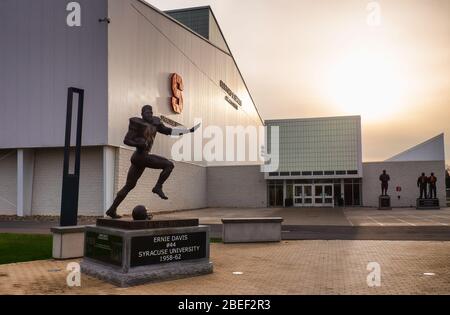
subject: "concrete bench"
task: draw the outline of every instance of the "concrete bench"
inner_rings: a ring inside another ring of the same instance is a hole
[[[281,242],[281,225],[283,221],[283,218],[277,217],[275,218],[226,218],[222,219],[223,227],[222,235],[223,235],[223,243],[245,243],[268,242]]]
[[[50,228],[53,236],[53,251],[52,249],[53,258],[59,260],[71,259],[76,258],[80,258],[84,256],[85,226],[74,226],[70,227],[56,227]]]

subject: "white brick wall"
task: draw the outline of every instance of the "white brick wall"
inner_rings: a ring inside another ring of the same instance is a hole
[[[0,215],[16,215],[17,197],[17,150],[0,150]]]
[[[207,170],[207,183],[208,207],[223,207],[236,208],[241,207],[256,208],[267,207],[267,185],[263,173],[260,172],[260,166],[227,166],[223,167],[209,167]]]
[[[441,206],[445,206],[445,165],[444,161],[432,161],[428,162],[383,162],[363,163],[363,206],[378,207],[378,198],[381,193],[381,185],[379,180],[379,176],[385,169],[390,176],[389,189],[388,193],[391,197],[392,207],[405,207],[416,206],[416,200],[419,196],[419,189],[417,186],[417,180],[423,171],[428,177],[433,171],[438,179],[437,188],[437,195],[440,200]],[[398,194],[396,190],[397,185],[401,187],[402,191]],[[400,199],[397,198],[400,194]]]
[[[206,182],[206,168],[186,163],[174,162],[175,168],[170,177],[164,186],[164,192],[170,199],[166,201],[161,199],[151,192],[156,183],[161,171],[157,170],[146,169],[139,181],[136,187],[127,197],[119,207],[118,212],[122,214],[130,214],[135,206],[140,205],[146,206],[148,210],[155,212],[186,209],[197,209],[207,207]],[[130,166],[130,158],[134,151],[121,148],[116,150],[115,194],[125,185],[128,170]]]
[[[267,206],[267,186],[259,166],[223,166],[206,168],[186,163],[175,162],[175,169],[163,188],[170,200],[165,201],[154,195],[151,191],[157,181],[160,171],[147,169],[139,181],[137,187],[128,196],[119,208],[119,213],[130,213],[135,206],[142,204],[153,212],[211,207],[245,207],[254,208]],[[442,205],[445,205],[444,161],[432,162],[384,162],[364,163],[363,194],[364,206],[377,207],[380,190],[379,174],[386,168],[391,177],[389,193],[392,197],[392,207],[407,207],[414,206],[419,192],[416,184],[417,178],[422,171],[428,175],[433,171],[438,178],[438,195]],[[33,186],[32,215],[59,215],[60,211],[63,158],[63,149],[36,149]],[[79,214],[101,216],[104,210],[102,203],[103,194],[102,175],[103,152],[101,147],[83,148],[82,154],[79,209]],[[17,165],[17,151],[0,150],[0,215],[16,215]],[[115,148],[115,177],[114,188],[115,194],[125,183],[128,169],[130,165],[131,150]],[[403,191],[399,194],[395,192],[396,186],[401,186]],[[74,158],[73,151],[71,160],[73,164]]]
[[[35,171],[33,185],[32,215],[60,215],[62,185],[64,149],[37,149],[35,152]],[[88,148],[83,148],[81,158],[79,208],[79,215],[103,215],[102,208],[102,188],[102,175],[103,171],[102,167],[103,155],[101,147],[90,147]],[[71,153],[71,163],[75,162],[74,152]]]

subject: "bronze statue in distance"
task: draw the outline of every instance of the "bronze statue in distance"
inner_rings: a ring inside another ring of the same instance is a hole
[[[417,182],[417,186],[420,190],[420,195],[419,199],[427,199],[427,185],[429,181],[428,177],[424,174],[426,173],[422,173],[420,177],[418,178]]]
[[[437,184],[437,179],[434,173],[431,173],[430,177],[428,177],[429,189],[429,198],[432,199],[437,199],[437,189],[436,182]]]
[[[379,179],[381,182],[382,197],[383,196],[387,196],[387,193],[389,185],[390,177],[387,173],[386,170],[383,170],[383,173],[380,175]]]
[[[131,165],[128,172],[126,184],[118,193],[112,205],[105,214],[114,219],[122,218],[117,213],[117,208],[126,197],[136,186],[137,182],[146,168],[162,170],[158,180],[152,192],[167,201],[168,197],[163,193],[163,185],[169,177],[174,168],[174,164],[166,158],[156,155],[150,154],[157,133],[178,136],[195,132],[200,126],[200,124],[190,129],[173,129],[164,125],[159,118],[153,116],[153,108],[149,105],[145,105],[142,109],[142,118],[131,118],[128,131],[123,142],[128,146],[137,148],[131,158]]]

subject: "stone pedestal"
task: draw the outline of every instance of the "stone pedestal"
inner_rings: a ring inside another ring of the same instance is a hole
[[[439,199],[422,199],[418,198],[417,201],[416,209],[419,210],[439,210],[440,208],[440,206]]]
[[[52,234],[53,238],[53,242],[52,255],[54,259],[61,259],[59,260],[79,258],[83,257],[84,251],[85,226],[74,226],[72,227],[55,227],[51,229]]]
[[[93,276],[121,287],[127,287],[152,282],[208,274],[213,272],[213,266],[209,259],[209,226],[198,226],[198,220],[134,221],[99,219],[96,226],[86,226],[85,247],[85,257],[80,265],[83,273]]]
[[[385,196],[381,195],[383,196],[379,196],[379,205],[378,210],[392,210],[391,203],[391,197],[389,196]]]

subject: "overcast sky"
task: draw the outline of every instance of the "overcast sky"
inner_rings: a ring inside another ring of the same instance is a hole
[[[441,133],[446,132],[446,151],[448,164],[450,164],[450,0],[259,0],[147,0],[161,10],[208,5],[212,7],[232,52],[241,70],[263,119],[317,117],[326,116],[361,115],[363,120],[363,161],[384,160],[406,149]],[[381,20],[377,20],[376,9],[367,5],[372,2],[378,3],[381,10]]]

